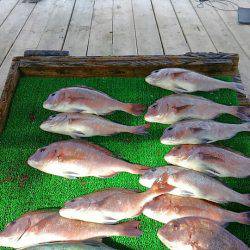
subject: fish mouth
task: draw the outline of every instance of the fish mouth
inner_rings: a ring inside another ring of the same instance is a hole
[[[146,77],[145,80],[146,82],[152,85],[153,84],[153,80],[151,76],[150,75]]]
[[[50,106],[46,100],[43,104],[43,108],[48,109],[50,108]]]
[[[32,167],[35,168],[39,169],[38,168],[38,164],[33,158],[33,156],[32,156],[27,160],[27,164]]]

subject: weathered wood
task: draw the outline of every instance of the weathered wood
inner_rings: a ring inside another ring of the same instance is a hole
[[[0,101],[0,133],[3,131],[6,119],[7,119],[8,114],[12,98],[14,93],[20,77],[20,73],[18,68],[19,66],[19,60],[16,60],[14,59],[11,65],[9,72],[4,89],[1,96]]]
[[[177,56],[144,56],[102,57],[48,57],[50,58],[42,57],[22,58],[20,62],[20,69],[23,74],[31,76],[34,75],[60,77],[72,77],[111,76],[134,77],[142,77],[148,74],[153,70],[166,67],[182,67],[209,75],[234,75],[238,69],[238,55],[221,53],[217,54],[213,53],[186,53],[188,54]]]

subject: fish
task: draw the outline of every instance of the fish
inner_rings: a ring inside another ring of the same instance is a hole
[[[171,189],[170,186],[172,186],[172,189],[178,188],[183,190],[183,193],[179,194],[180,196],[191,197],[211,201],[217,203],[226,203],[233,202],[241,204],[250,207],[250,194],[242,194],[235,191],[226,186],[218,180],[207,175],[193,170],[185,169],[185,170],[172,174],[165,173],[159,178],[164,180],[162,180],[162,187],[166,182],[168,190],[169,191],[165,193],[169,193]]]
[[[222,177],[226,177],[245,178],[250,176],[250,158],[246,157],[239,153],[231,150],[211,145],[207,145],[180,145],[176,146],[167,153],[164,158],[169,164],[177,165],[181,167],[205,173],[212,176]]]
[[[83,241],[81,242],[59,242],[53,243],[41,244],[34,246],[33,246],[26,248],[23,249],[27,250],[66,250],[64,249],[73,250],[114,250],[116,249],[107,246],[103,243],[96,241]]]
[[[171,221],[163,227],[156,234],[163,244],[172,250],[188,249],[189,250],[249,250],[248,246],[228,231],[216,223],[210,220],[202,218],[196,217],[187,217]]]
[[[149,188],[151,188],[156,180],[160,178],[165,173],[171,175],[182,171],[186,169],[181,167],[169,165],[167,166],[160,167],[156,167],[146,170],[143,175],[142,173],[139,179],[139,183],[143,186]],[[178,187],[172,187],[169,191],[168,193],[174,195],[179,195],[181,196],[186,191]]]
[[[147,134],[147,129],[149,128],[149,124],[141,126],[128,126],[116,123],[98,116],[92,114],[70,113],[59,113],[59,114],[51,116],[39,126],[44,131],[61,134],[68,135],[75,139],[83,137],[102,136],[109,136],[113,134],[121,133],[125,133],[140,134],[140,135]]]
[[[203,144],[215,142],[217,141],[229,139],[235,136],[237,133],[245,131],[250,132],[250,123],[234,124],[230,124],[217,122],[212,120],[187,120],[185,121],[181,121],[172,125],[165,130],[160,140],[162,144],[172,145],[189,144]]]
[[[211,120],[215,118],[224,113],[232,115],[237,117],[245,121],[250,121],[250,107],[246,106],[228,106],[216,103],[203,97],[185,94],[173,94],[162,98],[158,100],[148,108],[147,112],[144,117],[147,122],[152,122],[164,124],[173,124],[179,121],[189,119]]]
[[[199,217],[209,219],[216,222],[222,226],[224,226],[231,222],[235,222],[250,225],[250,212],[246,212],[238,213],[234,212],[221,208],[217,204],[210,202],[190,197],[182,197],[168,194],[164,194],[155,198],[155,199],[145,205],[143,209],[143,214],[148,217],[155,220],[165,224],[173,220],[186,217]]]
[[[163,186],[161,180],[157,180],[151,188],[144,192],[140,192],[123,188],[111,188],[94,192],[72,200],[66,203],[63,208],[59,210],[61,216],[69,219],[73,219],[92,222],[98,223],[113,224],[125,219],[133,218],[141,214],[142,210],[146,203],[150,201],[154,198],[164,193],[168,190],[168,186],[165,182]]]
[[[131,221],[115,225],[106,225],[76,220],[71,220],[60,216],[57,210],[41,210],[26,213],[16,220],[7,225],[4,231],[0,232],[0,246],[15,248],[23,248],[46,243],[70,241],[82,241],[95,238],[115,236],[122,236],[137,237],[143,233],[138,229],[140,221]]]
[[[227,82],[209,77],[190,70],[179,68],[163,68],[165,69],[154,70],[150,75],[145,78],[145,81],[151,85],[165,89],[170,90],[176,93],[190,93],[200,91],[212,91],[220,89],[231,89],[236,91],[245,95],[246,91],[244,85],[236,82]]]
[[[124,103],[120,101],[116,100],[112,98],[106,94],[93,88],[85,86],[78,87],[63,88],[49,95],[48,99],[43,103],[43,107],[46,109],[59,112],[63,112],[72,113],[72,112],[87,113],[99,115],[104,115],[109,114],[115,111],[123,111],[137,116],[142,114],[145,110],[145,106],[141,104]]]
[[[107,149],[84,140],[70,139],[72,140],[61,141],[53,143],[45,147],[38,149],[28,160],[28,165],[46,173],[47,173],[71,179],[82,177],[93,176],[103,178],[112,177],[121,172],[127,172],[133,174],[142,174],[150,168],[148,167],[130,163],[114,157],[112,153]]]

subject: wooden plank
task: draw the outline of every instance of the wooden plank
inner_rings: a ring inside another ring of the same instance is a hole
[[[113,15],[113,54],[116,55],[136,55],[137,53],[137,49],[135,31],[133,12],[131,0],[126,1],[122,0],[114,0]]]
[[[216,52],[216,49],[213,44],[205,29],[200,21],[189,0],[171,0],[172,3],[177,14],[177,16],[181,25],[185,36],[190,48],[191,48],[191,51],[196,52],[201,51],[208,52],[213,51],[211,52]]]
[[[242,79],[248,89],[248,93],[250,93],[250,81],[246,79],[249,74],[249,67],[250,61],[245,52],[241,47],[238,42],[232,34],[218,13],[214,8],[207,7],[203,8],[198,8],[196,0],[190,0],[197,14],[200,18],[202,22],[209,34],[214,44],[218,51],[227,52],[234,52],[240,54],[240,60],[239,67]]]
[[[15,7],[11,13],[3,24],[0,28],[0,66],[6,55],[10,49],[11,47],[26,21],[35,6],[35,4],[27,4],[20,2],[15,6]]]
[[[87,55],[91,56],[94,55],[111,55],[112,53],[112,34],[113,30],[112,25],[112,16],[113,0],[95,0],[94,11],[92,22],[90,37],[88,46]]]
[[[97,76],[102,77],[106,76],[133,77],[135,76],[140,77],[147,75],[152,71],[158,68],[171,67],[181,67],[189,69],[209,75],[234,75],[238,70],[238,54],[226,54],[222,53],[218,54],[210,53],[189,53],[179,56],[124,56],[118,57],[114,56],[104,57],[23,57],[20,63],[20,70],[24,75],[33,76],[39,75],[40,76],[67,77],[84,77]]]
[[[77,0],[75,6],[74,10],[65,41],[64,46],[63,44],[63,49],[66,50],[70,51],[70,55],[75,55],[77,56],[86,55],[89,37],[91,25],[92,13],[93,15],[94,0]]]
[[[27,22],[23,28],[21,32],[17,38],[13,46],[6,57],[0,68],[0,93],[2,92],[3,86],[7,76],[11,62],[13,57],[22,55],[26,49],[35,49],[38,45],[45,28],[48,20],[53,10],[54,4],[56,0],[44,0],[38,3],[35,7]]]
[[[139,55],[162,55],[163,53],[163,49],[160,38],[154,14],[150,0],[132,0],[134,16],[136,33],[137,44],[138,52]]]
[[[8,16],[14,7],[15,7],[19,0],[7,0],[3,1],[0,1],[0,27],[4,21]]]
[[[73,9],[74,4],[76,0],[58,0],[55,5],[54,9],[48,22],[40,41],[38,47],[37,45],[37,49],[50,50],[58,50],[62,49],[62,48],[66,34]]]
[[[190,48],[189,48],[184,36],[182,30],[175,13],[170,0],[152,0],[152,2],[156,18],[158,24],[159,30],[161,36],[165,54],[182,54],[190,51]]]
[[[250,26],[248,25],[241,25],[238,23],[238,19],[237,12],[235,11],[221,11],[219,10],[217,11],[227,26],[241,46],[246,54],[250,57]],[[234,0],[233,1],[238,5],[243,7],[250,8],[250,2],[245,0],[238,1]]]

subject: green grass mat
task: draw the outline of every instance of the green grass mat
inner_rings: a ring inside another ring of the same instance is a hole
[[[56,78],[22,77],[15,93],[6,127],[0,138],[0,183],[1,187],[0,208],[0,231],[4,228],[6,224],[14,220],[27,211],[46,208],[61,207],[66,201],[85,194],[109,187],[121,187],[145,191],[144,187],[140,186],[138,182],[139,176],[123,173],[109,179],[85,178],[70,180],[46,174],[28,166],[26,162],[27,158],[34,153],[36,149],[57,141],[70,138],[69,137],[52,134],[40,130],[39,125],[53,113],[42,108],[42,104],[49,94],[63,87],[82,85],[88,85],[105,92],[111,96],[125,102],[142,103],[148,105],[152,104],[155,100],[172,92],[148,85],[142,78],[90,78],[86,79],[66,78],[62,79]],[[154,167],[166,165],[163,157],[171,148],[171,146],[162,145],[159,140],[166,125],[152,124],[149,136],[140,136],[128,134],[122,134],[109,137],[97,137],[88,139],[114,152],[114,154],[128,161]],[[105,240],[110,245],[119,249],[152,249],[159,250],[165,248],[158,239],[156,233],[162,224],[142,216],[137,217],[141,222],[141,229],[145,233],[139,238],[115,237]],[[250,134],[241,133],[232,139],[217,143],[234,149],[250,157]],[[203,96],[222,104],[234,105],[238,104],[235,92],[230,90],[222,90],[214,92],[199,94]],[[137,117],[121,112],[117,112],[107,117],[117,122],[129,125],[138,125],[144,123],[143,116]],[[250,233],[249,226],[232,223],[227,229],[250,246]],[[228,178],[223,181],[237,191],[244,193],[250,193],[249,180],[245,179],[241,180]],[[238,119],[228,115],[223,115],[218,120],[225,122],[239,123]],[[248,208],[235,204],[224,206],[235,211],[246,211]],[[232,79],[224,77],[224,81]]]

